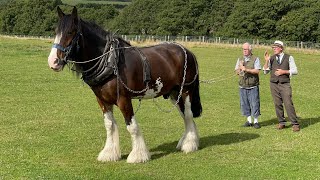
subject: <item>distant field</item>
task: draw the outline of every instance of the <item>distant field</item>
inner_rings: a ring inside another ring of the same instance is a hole
[[[89,3],[105,4],[114,4],[127,5],[131,3],[132,2],[115,1],[117,0],[111,1],[103,1],[99,0],[101,1],[87,0],[62,0],[63,3],[71,5],[76,5],[82,3],[82,4]]]
[[[213,83],[200,83],[200,94],[203,107],[203,115],[195,120],[200,134],[200,148],[197,152],[185,154],[175,149],[184,129],[183,121],[177,111],[166,113],[159,110],[152,100],[143,100],[140,109],[135,115],[142,131],[151,154],[151,161],[143,164],[127,164],[126,159],[131,150],[131,139],[119,109],[115,107],[114,112],[120,131],[120,144],[122,159],[118,162],[99,163],[96,159],[99,151],[103,148],[106,136],[102,113],[90,88],[77,78],[66,68],[60,74],[48,69],[47,60],[53,40],[0,37],[0,59],[1,65],[0,82],[0,179],[108,179],[171,180],[198,179],[202,180],[267,179],[320,179],[320,143],[319,139],[320,119],[320,76],[319,72],[320,62],[320,51],[310,52],[287,49],[295,58],[300,74],[292,79],[293,97],[302,130],[294,134],[290,127],[280,131],[274,128],[277,123],[269,87],[269,75],[261,75],[261,129],[247,128],[241,127],[246,118],[240,116],[240,112],[237,79],[233,71],[236,59],[242,51],[240,46],[205,45],[195,44],[188,46],[198,59],[200,80],[209,80]],[[159,97],[156,101],[163,109],[170,110],[173,104]],[[254,54],[261,57],[267,47],[254,48]],[[134,100],[134,111],[139,101]]]

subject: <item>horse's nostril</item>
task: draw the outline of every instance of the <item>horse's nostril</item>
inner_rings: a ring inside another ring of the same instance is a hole
[[[59,59],[57,57],[54,61],[54,64],[58,64],[59,63]]]

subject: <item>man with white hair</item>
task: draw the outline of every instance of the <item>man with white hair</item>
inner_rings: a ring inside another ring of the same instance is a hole
[[[239,76],[239,84],[240,104],[242,115],[246,116],[247,120],[244,125],[244,127],[248,127],[252,126],[257,129],[261,127],[258,121],[258,117],[260,116],[260,106],[259,83],[259,72],[261,68],[259,57],[253,56],[252,51],[252,46],[248,43],[244,43],[242,47],[243,56],[239,57],[236,64],[235,69],[236,72]],[[252,123],[252,116],[254,119],[254,123]]]
[[[283,104],[285,108],[288,116],[288,117],[291,122],[293,131],[296,132],[300,130],[300,126],[297,120],[297,116],[295,110],[292,99],[292,91],[290,83],[290,78],[298,73],[296,65],[294,59],[291,55],[284,53],[284,45],[282,41],[276,40],[272,46],[273,52],[274,50],[274,55],[270,56],[267,50],[264,55],[265,60],[265,64],[263,68],[265,74],[271,72],[270,79],[270,88],[274,103],[276,113],[279,123],[276,128],[280,130],[285,128],[286,121],[284,115],[284,111]]]

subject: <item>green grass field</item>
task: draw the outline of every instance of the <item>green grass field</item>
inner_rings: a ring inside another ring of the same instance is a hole
[[[0,179],[162,179],[318,179],[320,175],[320,142],[318,141],[320,125],[319,89],[320,85],[318,69],[320,62],[320,52],[305,52],[293,50],[288,50],[295,58],[300,74],[292,79],[293,98],[302,127],[301,132],[295,133],[289,128],[280,131],[275,129],[276,119],[268,83],[269,75],[261,75],[261,129],[246,128],[241,127],[246,118],[240,116],[237,77],[232,75],[236,59],[241,53],[241,48],[214,45],[206,47],[194,46],[189,48],[198,56],[201,80],[216,80],[212,83],[201,83],[200,91],[203,108],[203,115],[195,120],[200,134],[200,150],[194,153],[185,154],[174,149],[184,130],[184,125],[178,112],[166,113],[160,111],[151,100],[142,101],[142,105],[136,116],[152,156],[152,160],[142,164],[127,164],[126,159],[131,149],[130,137],[119,110],[115,107],[115,114],[120,130],[120,141],[122,160],[118,162],[99,163],[96,159],[98,154],[104,145],[106,135],[102,115],[94,96],[88,86],[74,76],[66,67],[62,73],[55,73],[47,67],[47,59],[53,40],[20,39],[0,37],[1,82],[0,87]],[[164,109],[172,109],[172,104],[160,97],[157,101]],[[254,54],[262,57],[265,48],[254,49]],[[137,101],[133,102],[137,109]]]

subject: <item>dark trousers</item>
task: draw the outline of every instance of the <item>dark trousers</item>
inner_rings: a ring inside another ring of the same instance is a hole
[[[284,111],[283,104],[285,108],[289,119],[290,120],[292,125],[298,125],[297,117],[293,103],[292,98],[292,91],[290,83],[276,83],[270,82],[270,86],[271,92],[273,99],[275,107],[277,117],[280,124],[285,124],[285,123]]]

